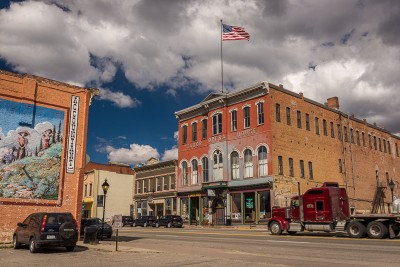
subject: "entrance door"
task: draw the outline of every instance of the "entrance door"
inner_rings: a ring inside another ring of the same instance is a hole
[[[199,208],[199,198],[197,197],[192,197],[194,198],[190,198],[191,203],[190,220],[189,224],[198,224]]]
[[[255,202],[255,193],[253,192],[249,193],[245,193],[244,196],[245,203],[244,201],[245,209],[245,223],[254,223],[255,221],[255,215],[256,211]]]
[[[160,203],[156,205],[156,216],[159,218],[163,216],[164,215],[163,213],[164,205]]]
[[[213,224],[216,225],[224,225],[225,223],[225,209],[224,205],[223,200],[222,198],[218,198],[214,200],[212,208],[212,216]]]

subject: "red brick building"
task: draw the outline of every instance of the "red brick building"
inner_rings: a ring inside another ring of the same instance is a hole
[[[361,213],[369,210],[377,186],[387,186],[391,178],[398,186],[400,166],[399,149],[400,138],[382,128],[339,111],[339,101],[337,97],[329,98],[326,104],[321,104],[285,89],[265,82],[252,87],[227,93],[211,94],[200,103],[175,113],[179,123],[178,166],[177,189],[181,214],[191,223],[210,223],[214,224],[235,223],[262,223],[268,220],[272,205],[285,205],[288,199],[297,193],[299,182],[302,193],[309,188],[327,181],[334,181],[347,188],[353,206]],[[394,194],[398,195],[396,186]]]
[[[71,212],[79,223],[81,214],[82,190],[86,152],[86,141],[88,114],[90,102],[93,96],[98,94],[98,89],[83,88],[32,75],[22,75],[6,72],[0,70],[0,215],[0,242],[12,240],[12,233],[17,223],[23,221],[30,213],[42,211],[57,212]]]

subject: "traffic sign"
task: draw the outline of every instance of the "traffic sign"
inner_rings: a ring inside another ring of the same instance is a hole
[[[113,222],[113,228],[116,229],[121,229],[123,225],[122,224],[122,215],[114,215]]]

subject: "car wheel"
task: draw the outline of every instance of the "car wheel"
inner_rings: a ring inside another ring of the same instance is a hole
[[[167,228],[171,228],[171,226],[172,226],[170,222],[168,222],[167,227]]]
[[[272,235],[280,235],[282,233],[282,229],[280,223],[276,221],[274,221],[270,224],[269,229],[270,227],[270,233],[271,231]]]
[[[21,248],[21,244],[19,243],[17,239],[17,235],[14,235],[13,238],[13,247],[14,249],[18,249]]]
[[[31,253],[35,253],[38,252],[38,248],[37,243],[34,237],[33,236],[30,240],[29,245],[29,249]]]
[[[147,227],[147,223],[146,221],[143,225],[143,227]]]
[[[74,250],[75,246],[66,246],[66,250],[70,252],[72,252]]]
[[[134,222],[132,225],[132,227],[136,227],[136,223]]]
[[[159,223],[157,221],[156,226],[158,229],[159,227]]]

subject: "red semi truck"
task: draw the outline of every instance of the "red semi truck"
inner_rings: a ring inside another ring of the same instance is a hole
[[[292,198],[289,207],[272,207],[272,216],[268,223],[269,230],[274,235],[280,235],[284,231],[290,234],[295,234],[296,232],[313,231],[321,231],[335,233],[342,233],[347,232],[350,238],[361,238],[368,235],[370,238],[379,239],[388,237],[393,238],[399,234],[400,228],[400,214],[380,214],[350,215],[348,199],[346,189],[339,187],[338,183],[329,182],[325,182],[321,187],[309,189],[302,195],[296,196]]]

